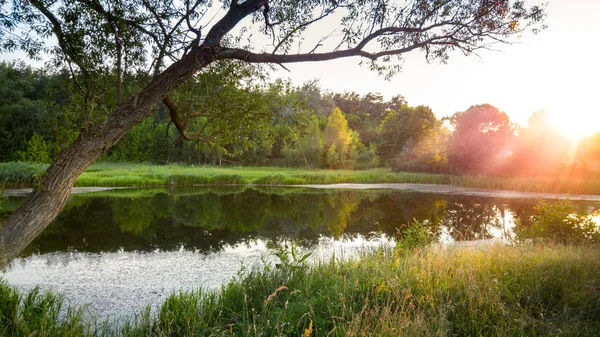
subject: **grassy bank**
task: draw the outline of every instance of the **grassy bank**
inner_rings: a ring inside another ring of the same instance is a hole
[[[498,247],[479,250],[464,248],[432,248],[405,255],[397,255],[389,250],[345,262],[332,261],[315,264],[310,267],[291,262],[282,267],[250,271],[243,277],[226,285],[218,292],[196,292],[171,295],[154,316],[144,312],[121,327],[102,325],[91,326],[86,324],[84,314],[78,310],[71,310],[65,319],[57,319],[61,300],[55,296],[35,294],[20,295],[5,285],[0,286],[0,335],[29,336],[35,331],[35,336],[96,336],[100,335],[139,336],[573,336],[596,336],[600,328],[600,253],[597,248],[553,246],[547,247]]]
[[[95,186],[120,187],[175,186],[187,186],[203,184],[225,185],[234,184],[286,185],[350,183],[404,183],[443,184],[479,188],[513,190],[532,192],[585,194],[600,194],[600,180],[545,178],[507,178],[402,172],[393,172],[389,169],[354,170],[326,170],[318,169],[312,170],[292,168],[260,167],[228,167],[171,165],[167,166],[140,164],[108,163],[93,164],[77,181],[76,186],[84,187]],[[10,188],[33,186],[47,166],[21,163],[0,163],[0,185]]]

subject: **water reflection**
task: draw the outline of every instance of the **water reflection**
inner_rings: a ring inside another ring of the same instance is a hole
[[[298,240],[302,247],[313,248],[321,237],[352,239],[359,234],[366,238],[383,234],[391,236],[406,229],[415,220],[428,222],[436,234],[444,233],[446,241],[478,240],[511,237],[514,225],[528,226],[536,201],[427,194],[402,191],[312,190],[308,189],[246,188],[189,188],[171,190],[141,189],[74,195],[59,217],[23,252],[22,256],[64,251],[97,252],[173,250],[184,249],[206,253],[221,251],[225,245],[233,246],[260,239],[272,245],[283,240]],[[577,205],[583,210],[596,209],[598,204],[581,201]]]

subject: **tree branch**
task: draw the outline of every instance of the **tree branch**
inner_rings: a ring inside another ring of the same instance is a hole
[[[179,109],[173,100],[167,95],[163,100],[163,102],[169,111],[170,117],[171,120],[176,127],[182,138],[189,141],[198,140],[203,142],[208,143],[217,136],[223,132],[221,131],[207,137],[203,136],[203,133],[206,127],[213,119],[206,123],[198,134],[194,135],[189,135],[187,128],[187,117],[182,118],[180,115]]]
[[[395,49],[374,53],[369,52],[356,48],[325,53],[296,54],[289,55],[264,53],[255,53],[245,50],[233,48],[222,48],[217,54],[217,59],[236,59],[251,63],[275,63],[279,64],[286,63],[309,62],[333,60],[334,59],[358,56],[367,58],[373,61],[385,56],[398,55],[433,44],[436,45],[451,45],[462,49],[458,43],[459,41],[454,39],[450,36],[441,36],[428,39],[418,43],[402,48]]]

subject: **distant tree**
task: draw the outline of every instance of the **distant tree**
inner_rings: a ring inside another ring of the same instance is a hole
[[[346,92],[342,94],[336,93],[330,96],[337,106],[344,112],[349,124],[350,128],[357,131],[363,143],[367,145],[378,141],[378,132],[379,126],[387,111],[394,108],[397,104],[398,100],[402,100],[402,96],[396,96],[390,101],[385,101],[382,95],[378,93],[368,93],[362,96],[354,92]]]
[[[582,138],[578,145],[577,152],[577,158],[582,161],[587,162],[600,162],[600,132],[596,132],[595,134]]]
[[[572,158],[573,153],[572,142],[565,137],[550,121],[546,110],[540,110],[532,114],[529,119],[527,127],[521,129],[518,136],[513,140],[513,155],[511,159],[511,173],[515,175],[553,175],[558,174],[564,164]]]
[[[15,66],[5,63],[0,63],[0,159],[5,160],[18,159],[16,154],[35,133],[41,133],[43,124],[44,104],[36,89],[38,82],[36,76],[31,68],[23,66]]]
[[[447,148],[450,132],[442,121],[436,121],[433,127],[424,133],[419,141],[409,140],[398,155],[392,161],[391,165],[394,170],[399,171],[409,171],[430,172],[439,173],[446,172],[448,168],[448,161]]]
[[[43,162],[50,162],[62,149],[75,139],[77,132],[75,121],[78,117],[72,114],[75,103],[71,89],[71,82],[67,74],[62,73],[52,73],[33,69],[21,63],[11,63],[1,62],[0,67],[0,160],[17,160],[32,157],[39,158],[39,152],[31,156],[26,153],[33,146],[42,144],[39,142],[42,138],[46,144],[47,157]],[[32,139],[37,134],[40,138]]]
[[[425,106],[409,107],[406,103],[397,110],[391,110],[382,122],[379,131],[381,142],[378,148],[380,157],[384,163],[389,164],[409,143],[414,144],[418,143],[425,137],[431,133],[437,120],[430,107]]]
[[[308,168],[314,168],[319,166],[321,157],[323,152],[323,136],[319,126],[319,122],[317,118],[313,117],[308,127],[307,134],[300,139],[299,143],[299,147],[302,154],[304,160]]]
[[[340,109],[336,108],[332,113],[328,119],[324,134],[325,161],[328,167],[341,167],[349,155],[350,145],[352,139],[350,131],[348,127],[348,122]]]
[[[448,159],[451,167],[461,173],[474,174],[481,174],[498,172],[505,163],[509,154],[508,148],[513,132],[508,115],[490,104],[471,106],[468,110],[454,114],[450,119],[452,125],[454,129],[450,138],[448,149]]]
[[[313,80],[305,83],[303,85],[296,89],[300,100],[304,103],[305,108],[310,112],[320,117],[326,117],[336,108],[336,102],[332,99],[328,93],[323,91],[318,80]]]

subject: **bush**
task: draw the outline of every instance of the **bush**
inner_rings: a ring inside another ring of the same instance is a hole
[[[426,223],[420,222],[414,219],[412,224],[406,229],[402,232],[398,231],[399,236],[398,240],[396,244],[396,250],[401,253],[414,251],[415,249],[422,248],[430,244],[434,241],[434,237],[429,227]]]
[[[50,148],[48,143],[44,139],[44,138],[36,133],[34,133],[30,140],[26,144],[26,150],[17,152],[20,161],[26,162],[39,163],[51,163]]]
[[[517,226],[516,231],[517,237],[522,240],[530,239],[534,242],[552,242],[564,244],[573,244],[596,243],[600,242],[600,232],[598,227],[589,214],[578,212],[573,203],[568,200],[551,203],[541,202],[535,207],[536,214],[532,217],[530,226]]]

